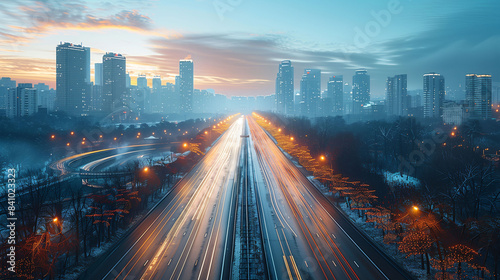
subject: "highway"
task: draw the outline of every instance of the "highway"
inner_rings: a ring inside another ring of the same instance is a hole
[[[376,279],[412,279],[360,234],[338,211],[309,181],[301,172],[281,151],[267,134],[255,121],[252,117],[247,117],[248,123],[250,129],[252,150],[251,156],[256,175],[258,196],[266,257],[268,263],[270,278],[275,279]]]
[[[230,275],[230,267],[233,241],[232,224],[234,223],[236,194],[234,185],[239,173],[237,172],[240,164],[241,136],[245,122],[245,118],[238,118],[221,137],[203,158],[148,214],[113,250],[80,277],[84,279],[215,279],[228,279]]]

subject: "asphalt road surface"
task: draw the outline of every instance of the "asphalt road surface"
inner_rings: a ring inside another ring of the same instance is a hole
[[[89,279],[210,279],[227,278],[230,272],[224,269],[231,260],[232,241],[232,235],[230,224],[235,211],[233,186],[236,178],[240,159],[241,140],[245,119],[238,118],[204,157],[145,218],[130,234],[125,237],[105,259],[89,268],[82,278]]]

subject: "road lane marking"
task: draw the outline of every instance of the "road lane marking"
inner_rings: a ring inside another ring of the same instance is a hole
[[[358,268],[360,267],[357,263],[356,261],[353,261]]]
[[[337,266],[335,262],[332,260],[332,263],[336,266]]]

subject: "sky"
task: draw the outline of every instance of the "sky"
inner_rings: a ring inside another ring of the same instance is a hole
[[[101,62],[104,52],[116,52],[127,56],[127,69],[134,83],[137,74],[145,74],[150,78],[160,74],[164,83],[173,81],[178,72],[178,60],[189,58],[194,61],[195,88],[202,89],[212,88],[215,92],[232,96],[249,96],[274,94],[276,75],[280,61],[290,59],[295,69],[295,88],[299,91],[301,75],[306,67],[322,69],[322,88],[326,89],[327,78],[333,75],[344,75],[344,81],[351,83],[355,69],[366,68],[371,76],[372,99],[383,98],[386,78],[398,74],[408,74],[408,89],[422,89],[422,74],[429,72],[438,72],[445,76],[447,86],[456,87],[464,82],[466,73],[492,74],[494,83],[500,81],[500,1],[424,0],[353,0],[349,1],[323,0],[298,1],[294,0],[139,0],[102,1],[48,0],[14,0],[0,2],[0,76],[13,78],[19,82],[43,82],[55,87],[55,48],[61,42],[81,43],[91,49],[92,77],[94,63]]]

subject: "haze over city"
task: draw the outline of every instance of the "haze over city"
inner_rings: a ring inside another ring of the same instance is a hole
[[[4,19],[1,24],[0,59],[1,73],[21,82],[44,82],[55,88],[55,45],[62,41],[82,43],[92,49],[92,65],[99,61],[106,51],[121,53],[128,58],[127,70],[133,78],[140,74],[161,75],[164,82],[174,82],[178,60],[189,57],[196,61],[195,86],[201,89],[212,88],[218,93],[229,95],[251,96],[272,94],[274,90],[274,77],[279,61],[290,58],[296,67],[295,80],[299,80],[303,68],[317,68],[322,70],[322,84],[326,87],[327,77],[334,74],[353,75],[356,68],[367,68],[371,73],[373,98],[383,98],[386,76],[402,73],[408,73],[408,89],[422,89],[421,76],[425,73],[434,71],[443,74],[452,88],[462,85],[464,74],[482,72],[498,77],[500,26],[496,13],[498,5],[495,1],[351,1],[347,2],[329,1],[300,2],[296,1],[217,1],[124,1],[120,2],[80,1],[11,1],[0,4],[0,12]],[[392,12],[385,16],[389,6]]]

